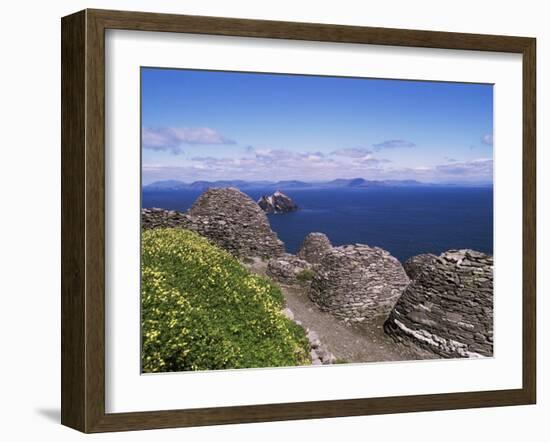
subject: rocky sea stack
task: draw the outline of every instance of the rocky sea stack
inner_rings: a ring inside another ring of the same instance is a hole
[[[317,267],[311,285],[310,298],[321,310],[328,311],[336,316],[352,322],[360,322],[387,316],[409,282],[408,278],[400,262],[388,252],[380,248],[359,244],[331,248],[325,252]]]
[[[477,251],[466,249],[448,251],[433,259],[424,260],[424,264],[419,264],[413,281],[406,289],[396,304],[384,326],[386,332],[396,340],[412,347],[417,346],[444,357],[465,357],[492,356],[493,350],[493,257]]]
[[[269,258],[282,255],[284,251],[284,245],[272,230],[266,215],[255,202],[242,192],[235,188],[212,188],[202,193],[187,213],[157,209],[142,209],[142,228],[167,227],[180,227],[194,231],[207,238],[213,243],[240,258],[250,258],[254,257]]]
[[[290,197],[279,191],[275,191],[272,195],[264,195],[259,199],[257,203],[262,210],[266,213],[275,213],[275,214],[292,212],[298,210],[298,207],[294,201]]]

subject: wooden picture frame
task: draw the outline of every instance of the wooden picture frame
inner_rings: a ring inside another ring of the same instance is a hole
[[[536,401],[536,151],[536,41],[532,38],[302,23],[99,10],[84,10],[62,19],[62,365],[62,424],[84,432],[99,432],[300,419],[530,404]],[[154,31],[297,40],[516,53],[522,55],[523,73],[523,384],[519,389],[290,403],[108,414],[105,410],[105,160],[105,29]]]

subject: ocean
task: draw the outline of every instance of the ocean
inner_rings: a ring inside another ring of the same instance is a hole
[[[383,248],[403,262],[410,257],[422,253],[439,253],[451,249],[469,248],[490,254],[493,254],[493,188],[465,188],[436,186],[432,187],[402,187],[315,189],[283,190],[301,208],[294,213],[268,215],[272,228],[284,243],[288,252],[296,253],[306,235],[311,232],[321,232],[326,234],[334,245],[361,243]],[[143,191],[142,196],[142,208],[158,207],[170,210],[186,211],[202,192],[193,190],[164,191]],[[244,191],[256,201],[262,194],[270,194],[274,190],[254,189]]]

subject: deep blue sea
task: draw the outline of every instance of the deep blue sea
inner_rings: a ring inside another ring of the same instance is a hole
[[[287,251],[296,253],[305,236],[311,232],[321,232],[326,234],[334,245],[361,243],[386,249],[401,261],[421,253],[431,253],[438,254],[448,249],[469,248],[493,254],[493,188],[423,187],[386,187],[365,189],[315,189],[283,190],[301,207],[296,213],[269,215],[271,226],[285,244]],[[185,190],[181,191],[147,191],[142,193],[142,206],[184,211],[190,207],[199,195],[200,191]],[[263,194],[270,194],[273,190],[254,189],[244,191],[256,200]]]

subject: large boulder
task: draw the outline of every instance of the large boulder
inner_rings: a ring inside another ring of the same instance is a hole
[[[194,231],[207,238],[213,243],[240,258],[251,258],[255,257],[268,258],[282,255],[284,251],[284,245],[272,230],[266,215],[252,199],[242,192],[235,188],[211,188],[200,195],[188,212],[184,214],[172,211],[162,211],[158,209],[142,209],[142,228],[167,227],[181,227]]]
[[[405,271],[411,280],[414,280],[419,273],[423,270],[430,267],[434,262],[437,258],[437,256],[433,254],[422,254],[411,257],[403,264]]]
[[[308,283],[313,275],[311,264],[291,254],[286,254],[282,256],[273,258],[268,263],[266,274],[273,279],[281,283],[286,284]]]
[[[442,254],[433,261],[428,261],[405,291],[396,304],[384,326],[386,332],[396,340],[410,346],[429,350],[438,355],[445,357],[466,357],[493,356],[493,259],[490,255],[466,249],[467,250],[451,250]]]
[[[322,309],[351,322],[357,322],[387,317],[400,295],[409,283],[409,279],[399,261],[388,252],[380,248],[359,244],[331,248],[326,251],[317,268],[311,284],[310,299]]]
[[[297,255],[302,259],[312,264],[319,264],[326,252],[332,248],[332,245],[328,237],[322,233],[314,232],[308,234],[304,240]]]

